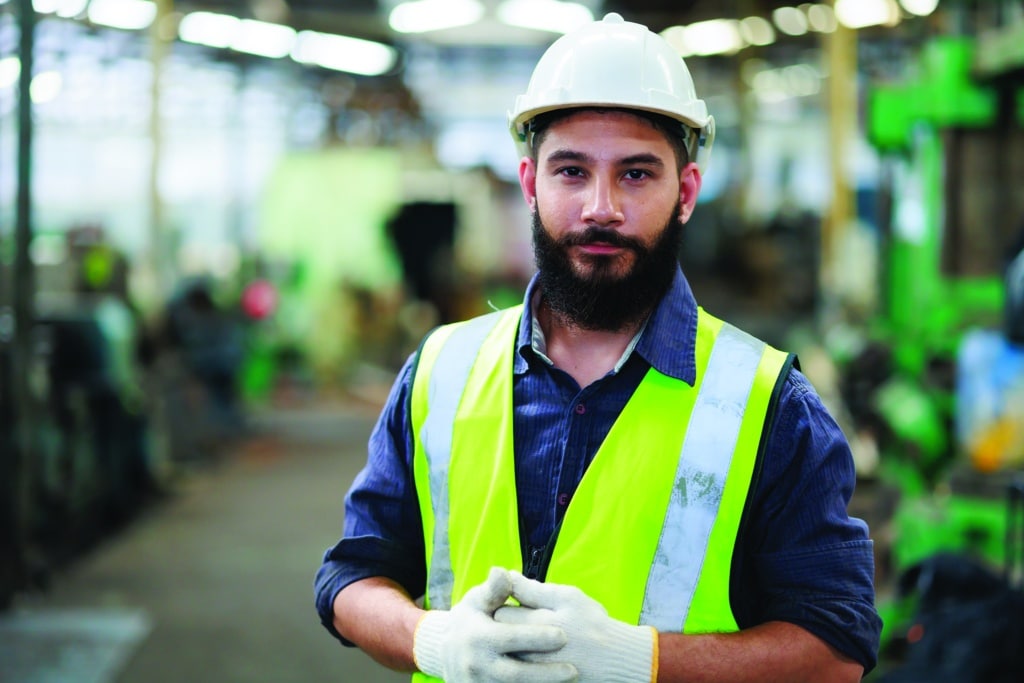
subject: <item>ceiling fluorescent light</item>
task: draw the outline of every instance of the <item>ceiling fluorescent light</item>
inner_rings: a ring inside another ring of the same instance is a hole
[[[686,43],[686,30],[684,26],[678,25],[674,25],[663,30],[660,34],[681,57],[688,57],[695,53]]]
[[[738,20],[716,19],[691,24],[685,27],[685,44],[694,54],[702,56],[718,54],[733,54],[746,46],[740,33]]]
[[[59,0],[56,12],[57,16],[64,18],[73,18],[78,16],[84,12],[89,0]]]
[[[595,20],[590,8],[575,2],[565,2],[558,0],[505,0],[498,8],[497,13],[499,20],[508,25],[559,33],[565,33]]]
[[[181,20],[178,27],[179,38],[183,41],[218,48],[228,48],[239,34],[241,20],[236,17],[228,15],[208,12],[193,12],[184,16]]]
[[[937,8],[938,4],[938,0],[900,0],[900,3],[907,12],[919,16],[927,16],[933,13]]]
[[[60,94],[63,84],[63,80],[61,74],[55,71],[45,71],[34,76],[30,84],[30,95],[32,103],[41,104],[45,104],[55,99]]]
[[[300,31],[297,36],[291,55],[293,59],[301,63],[317,65],[328,69],[369,76],[381,75],[391,70],[397,61],[397,50],[385,44],[345,36],[309,31]]]
[[[800,36],[806,34],[808,30],[808,19],[806,13],[795,7],[781,7],[773,11],[772,16],[773,20],[780,31],[791,36]]]
[[[240,20],[238,33],[230,44],[231,48],[237,51],[264,57],[279,58],[289,55],[294,45],[296,37],[296,31],[288,26],[248,19]]]
[[[739,30],[742,37],[748,44],[760,46],[770,45],[775,42],[776,38],[775,31],[770,22],[763,18],[758,16],[750,16],[741,20],[739,26]]]
[[[93,24],[129,30],[139,30],[149,27],[156,15],[156,4],[148,0],[92,0],[88,6],[87,17]]]
[[[900,11],[894,0],[836,0],[834,11],[838,22],[851,29],[858,29],[878,25],[898,23]]]
[[[21,67],[21,63],[19,57],[6,57],[0,59],[0,89],[10,88],[15,86],[19,82]]]
[[[484,6],[477,0],[415,0],[399,4],[389,14],[389,26],[395,31],[401,33],[419,33],[463,26],[474,23],[484,16]]]
[[[61,8],[64,3],[63,0],[32,0],[32,7],[38,14],[54,14],[60,11]]]
[[[66,18],[72,18],[78,16],[86,7],[88,0],[32,0],[32,7],[37,13],[44,14],[56,14],[61,17]]]
[[[832,7],[828,5],[819,3],[810,6],[807,10],[807,15],[810,28],[816,32],[825,33],[829,33],[834,32],[837,28],[835,15]]]

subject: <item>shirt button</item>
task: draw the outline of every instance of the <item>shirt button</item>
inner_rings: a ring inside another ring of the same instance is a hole
[[[557,501],[559,506],[563,507],[567,506],[570,500],[570,495],[566,493],[562,493],[558,495]]]
[[[575,410],[576,414],[581,415],[585,413],[586,412],[586,408],[584,404],[583,403],[579,403],[575,406]]]

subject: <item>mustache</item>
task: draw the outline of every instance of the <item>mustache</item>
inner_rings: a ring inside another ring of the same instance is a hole
[[[633,238],[624,236],[614,230],[597,227],[591,227],[582,232],[566,235],[559,240],[561,246],[576,246],[597,243],[607,244],[615,247],[631,249],[638,252],[644,252],[646,249],[640,241]]]

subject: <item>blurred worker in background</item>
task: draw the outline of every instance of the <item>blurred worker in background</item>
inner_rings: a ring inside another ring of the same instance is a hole
[[[684,63],[665,41],[645,27],[612,15],[562,37],[544,54],[509,119],[520,152],[519,183],[532,212],[537,274],[526,291],[524,305],[435,330],[402,369],[370,440],[368,463],[347,494],[343,538],[326,553],[315,583],[317,609],[327,630],[393,669],[415,672],[414,680],[536,681],[856,681],[875,664],[881,624],[874,607],[872,546],[865,523],[846,514],[856,477],[847,441],[792,358],[699,309],[677,259],[683,225],[693,212],[716,129]]]
[[[188,281],[180,293],[168,303],[164,324],[163,339],[168,348],[178,350],[184,371],[202,388],[205,408],[209,414],[205,417],[212,423],[212,431],[223,436],[237,436],[244,426],[244,416],[239,394],[238,381],[244,354],[241,326],[235,314],[223,308],[214,300],[211,283],[203,278]]]

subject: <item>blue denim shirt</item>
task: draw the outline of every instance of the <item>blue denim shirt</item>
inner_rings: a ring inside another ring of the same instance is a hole
[[[874,553],[865,523],[846,514],[856,479],[848,442],[806,378],[795,367],[787,375],[770,425],[759,476],[752,485],[730,577],[731,606],[741,629],[770,621],[785,621],[801,626],[870,670],[875,665],[882,623],[874,607]],[[552,366],[536,343],[529,303],[536,291],[536,280],[528,287],[514,366],[514,446],[525,571],[546,547],[591,459],[649,367],[692,384],[695,380],[695,343],[698,306],[682,272],[678,271],[671,287],[616,370],[582,390],[568,374]],[[332,604],[336,594],[349,583],[375,575],[398,581],[413,597],[424,594],[425,560],[420,514],[412,474],[412,444],[407,409],[413,358],[401,369],[369,441],[368,461],[346,496],[343,538],[326,552],[315,580],[316,606],[323,625],[334,635]]]

